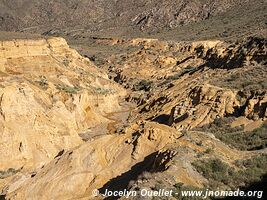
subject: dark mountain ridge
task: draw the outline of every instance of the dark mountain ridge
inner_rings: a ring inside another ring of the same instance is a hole
[[[235,6],[241,6],[251,0],[191,0],[127,0],[49,0],[0,0],[0,29],[6,31],[44,32],[53,29],[71,28],[73,30],[82,29],[83,31],[92,32],[107,31],[119,29],[123,31],[129,31],[133,30],[154,33],[161,30],[172,29],[187,24],[207,19],[220,13],[222,13]]]

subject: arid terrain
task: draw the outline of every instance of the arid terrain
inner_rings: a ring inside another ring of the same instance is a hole
[[[263,191],[261,196],[244,197],[240,199],[265,199],[267,194],[267,20],[267,3],[263,0],[226,0],[220,1],[196,0],[192,1],[180,0],[170,1],[140,0],[130,1],[84,0],[74,1],[0,0],[0,189],[0,200],[22,200],[123,199],[202,199],[198,197],[184,197],[181,192],[187,190],[226,190]],[[153,192],[162,190],[175,191],[173,196],[142,196],[142,189]],[[104,195],[106,190],[136,192],[137,196],[114,196],[108,197]]]

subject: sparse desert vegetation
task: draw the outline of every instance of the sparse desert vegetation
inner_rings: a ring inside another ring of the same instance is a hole
[[[263,65],[259,66],[255,65],[257,66],[250,66],[248,69],[244,70],[238,70],[229,75],[226,76],[222,78],[217,78],[211,82],[213,83],[211,84],[217,85],[220,87],[232,88],[233,89],[245,91],[253,91],[262,90],[262,91],[266,90],[267,86],[265,74],[267,73],[267,67]]]
[[[244,131],[243,127],[241,126],[233,128],[230,125],[234,118],[225,118],[221,119],[216,119],[213,124],[206,125],[201,128],[196,129],[198,130],[205,131],[213,133],[216,137],[225,143],[233,147],[243,151],[248,150],[248,151],[264,149],[267,147],[267,124],[265,123],[260,127],[255,129],[252,131]]]
[[[0,179],[4,179],[8,177],[12,176],[20,171],[21,170],[17,170],[13,168],[10,168],[5,171],[0,171]]]
[[[208,187],[215,189],[224,185],[229,187],[232,189],[243,187],[244,188],[255,182],[260,182],[263,177],[267,172],[266,168],[267,164],[267,155],[258,155],[260,156],[255,156],[249,159],[236,161],[235,168],[230,166],[222,161],[218,159],[213,159],[199,160],[194,162],[193,165],[196,169],[199,172],[206,178],[209,180]]]
[[[63,1],[53,0],[0,0],[0,196],[0,200],[55,199],[61,200],[70,199],[124,199],[137,200],[144,199],[163,200],[174,199],[183,200],[200,198],[183,196],[182,191],[222,191],[226,190],[263,191],[266,197],[267,155],[267,33],[266,19],[267,7],[266,0],[188,0],[126,0],[122,1],[112,0],[67,0]],[[172,197],[154,195],[162,190],[174,192]],[[137,194],[137,196],[117,195],[120,191]],[[150,197],[140,195],[143,190],[151,193]]]
[[[74,87],[62,84],[58,84],[60,85],[57,85],[57,89],[61,91],[63,91],[70,94],[77,94],[79,92],[80,88],[76,86],[74,86]]]

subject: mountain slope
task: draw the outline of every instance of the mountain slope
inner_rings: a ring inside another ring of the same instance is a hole
[[[164,29],[171,29],[181,25],[203,20],[223,12],[232,7],[237,6],[241,6],[249,0],[217,0],[213,1],[207,0],[196,0],[192,1],[184,0],[159,0],[151,0],[147,1],[143,0],[113,0],[109,1],[105,0],[80,0],[76,1],[72,0],[61,1],[55,0],[48,1],[44,0],[29,0],[25,1],[19,0],[0,0],[0,28],[3,30],[18,30],[25,29],[33,31],[46,31],[51,29],[60,28],[82,29],[91,32],[100,31],[115,30],[118,28],[125,31],[130,30],[139,30],[147,32],[153,32]]]

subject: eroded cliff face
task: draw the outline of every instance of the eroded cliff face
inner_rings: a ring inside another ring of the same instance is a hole
[[[10,185],[3,189],[8,192],[7,199],[84,199],[94,199],[92,191],[97,188],[105,188],[105,185],[114,184],[120,187],[116,180],[121,178],[122,183],[126,183],[146,169],[150,168],[155,158],[156,152],[177,139],[181,134],[170,128],[155,124],[155,123],[141,122],[131,125],[123,135],[110,135],[102,136],[94,141],[88,142],[61,155],[56,158],[51,162],[41,169],[37,170],[33,178],[30,174],[26,176],[21,174],[17,175],[16,179],[12,180]]]
[[[130,88],[135,91],[129,96],[129,100],[139,104],[133,119],[140,117],[144,119],[154,120],[161,123],[175,127],[179,130],[186,130],[212,123],[216,119],[231,116],[239,117],[243,116],[249,119],[262,121],[266,120],[266,84],[263,83],[266,78],[266,40],[261,38],[249,38],[232,44],[217,40],[211,41],[182,42],[162,41],[155,39],[142,39],[140,38],[127,41],[119,45],[132,46],[136,46],[140,48],[125,55],[123,54],[115,56],[111,56],[107,66],[112,77],[127,88]]]
[[[105,189],[114,190],[146,188],[153,189],[160,180],[171,187],[178,183],[202,187],[210,182],[191,163],[199,160],[211,158],[218,159],[230,166],[242,171],[242,167],[235,166],[236,161],[245,159],[261,154],[266,154],[266,150],[253,151],[241,151],[221,141],[209,132],[192,130],[228,117],[234,118],[233,125],[238,127],[242,125],[254,129],[260,127],[266,120],[266,66],[266,39],[252,38],[232,44],[219,41],[173,42],[154,39],[106,39],[95,41],[104,45],[124,47],[132,50],[106,58],[105,62],[97,68],[90,60],[81,56],[75,51],[70,49],[64,39],[56,38],[49,38],[32,41],[21,40],[2,42],[1,63],[1,85],[0,124],[2,137],[0,149],[3,155],[0,159],[0,171],[9,173],[0,181],[1,194],[7,199],[104,199],[100,194],[95,198],[93,191],[98,188],[101,194]],[[109,114],[124,112],[120,96],[137,104],[131,111],[124,124],[111,120],[117,118]],[[128,89],[128,93],[109,78],[116,81]],[[253,79],[254,85],[245,81]],[[225,184],[223,189],[230,189]]]
[[[61,38],[50,38],[46,39],[24,40],[0,41],[1,84],[0,93],[1,101],[0,106],[1,114],[0,118],[1,140],[0,151],[1,155],[0,162],[0,168],[3,172],[9,168],[13,168],[17,170],[31,168],[40,167],[56,156],[60,151],[72,148],[83,143],[79,133],[86,131],[100,123],[107,123],[109,120],[104,115],[120,108],[118,103],[120,95],[125,95],[124,90],[109,81],[106,74],[97,69],[90,61],[82,57],[74,50],[70,49],[65,40]]]

